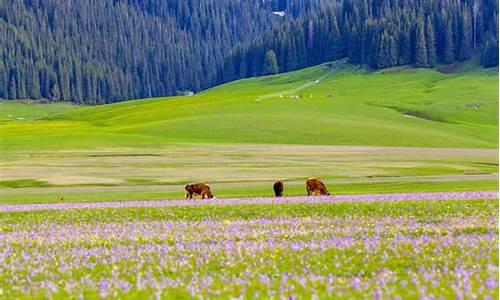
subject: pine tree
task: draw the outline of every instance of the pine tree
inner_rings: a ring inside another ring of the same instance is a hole
[[[390,49],[390,60],[389,65],[392,66],[396,66],[398,63],[398,49],[395,37],[391,35],[389,39]]]
[[[459,60],[464,61],[470,58],[472,53],[472,24],[470,15],[467,10],[465,10],[462,15],[462,34],[461,36]]]
[[[56,83],[52,86],[51,91],[51,95],[50,99],[53,101],[57,101],[60,100],[60,92],[59,85]]]
[[[26,99],[27,97],[27,95],[25,81],[24,81],[26,77],[25,76],[22,68],[20,68],[16,70],[17,76],[16,74],[17,83],[16,81],[17,91],[17,98],[20,99]]]
[[[376,58],[376,67],[381,68],[386,68],[394,66],[397,64],[397,48],[396,43],[394,37],[389,36],[388,32],[384,32],[380,39],[378,52]]]
[[[276,56],[274,50],[270,50],[266,52],[265,57],[263,71],[264,69],[264,75],[273,74],[275,74],[279,72],[279,65],[278,67]]]
[[[481,56],[481,62],[482,66],[486,67],[486,68],[498,66],[499,64],[499,43],[497,39],[491,34],[490,33],[487,37],[484,48],[483,48]]]
[[[340,32],[335,13],[333,10],[333,14],[331,18],[331,22],[330,39],[328,40],[330,47],[330,52],[328,56],[327,55],[327,60],[332,59],[337,59],[341,57],[342,57],[342,45]]]
[[[381,36],[379,43],[379,45],[376,57],[375,67],[380,68],[385,68],[389,65],[387,65],[388,57],[388,50],[385,31]]]
[[[13,75],[10,80],[9,89],[8,95],[9,99],[17,99],[17,90],[16,81]]]
[[[475,49],[477,48],[478,36],[478,24],[481,23],[482,23],[480,18],[477,17],[479,16],[480,1],[478,0],[474,0],[473,9],[473,48]],[[479,19],[479,23],[478,20],[478,19]]]
[[[435,36],[432,22],[430,17],[427,18],[426,27],[427,57],[428,61],[428,65],[431,67],[435,66],[437,60],[436,49],[435,40]]]
[[[30,66],[30,67],[27,79],[27,89],[28,97],[32,99],[36,99],[40,98],[40,87],[39,78],[37,73],[35,70],[34,66]]]
[[[354,26],[352,29],[352,33],[349,39],[349,50],[348,54],[349,60],[351,63],[356,64],[361,63],[361,56],[362,50],[361,35],[360,30],[356,27],[358,26]]]
[[[452,31],[451,21],[447,20],[445,30],[443,57],[443,62],[447,64],[453,63],[455,59],[454,52],[453,34]]]
[[[372,20],[367,20],[364,25],[362,30],[361,45],[361,62],[368,65],[373,68],[377,68],[379,64],[384,65],[384,67],[387,67],[385,60],[387,60],[388,52],[388,45],[381,45],[388,42],[388,37],[383,37],[386,32],[385,30],[383,35],[376,37],[376,23]]]
[[[74,65],[73,72],[73,84],[74,88],[72,94],[72,99],[77,102],[81,102],[82,99],[83,101],[83,87],[82,78],[81,67],[78,63]],[[120,98],[122,98],[124,93],[120,93]],[[123,79],[119,80],[117,81],[122,81]],[[123,75],[119,77],[123,77]]]
[[[234,79],[235,77],[235,69],[232,57],[228,57],[225,62],[224,64],[223,77],[222,81],[224,82],[228,82]]]
[[[287,53],[287,57],[286,61],[287,65],[286,70],[289,71],[298,69],[300,65],[298,54],[297,52],[298,52],[294,36],[293,36],[288,40]]]
[[[398,51],[399,55],[398,64],[401,65],[405,65],[410,63],[411,62],[412,54],[411,43],[410,32],[411,31],[406,28],[404,28],[400,31],[398,39]]]
[[[248,71],[247,60],[245,56],[243,55],[240,61],[239,68],[239,78],[244,78],[248,76]]]
[[[306,64],[307,58],[307,54],[306,41],[304,28],[300,26],[295,26],[294,34],[296,37],[295,41],[296,45],[297,53],[297,68],[301,68],[302,67]]]
[[[461,42],[461,26],[460,21],[462,20],[461,16],[457,14],[454,14],[451,23],[452,28],[451,31],[452,32],[454,49],[453,48],[454,54],[454,59],[455,61],[459,59],[461,46],[460,48]]]
[[[8,98],[8,93],[9,85],[8,87],[9,82],[8,81],[7,72],[5,67],[3,61],[0,61],[0,98]]]
[[[428,61],[426,43],[423,22],[419,21],[417,28],[416,36],[415,49],[415,66],[419,68],[424,68],[428,66]]]

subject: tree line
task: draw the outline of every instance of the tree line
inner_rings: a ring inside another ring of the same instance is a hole
[[[168,0],[10,0],[0,2],[0,98],[16,99],[31,98],[35,99],[66,100],[88,104],[100,104],[125,100],[178,94],[189,90],[196,91],[235,79],[292,70],[340,58],[348,58],[350,62],[376,69],[409,64],[419,67],[427,67],[467,60],[480,52],[482,66],[498,66],[498,2],[494,0]]]
[[[196,91],[217,84],[215,75],[224,58],[236,44],[245,40],[250,40],[292,19],[293,15],[277,16],[271,13],[289,2],[295,7],[304,0],[287,0],[284,4],[278,0],[119,0],[0,0],[0,98],[46,98],[52,100],[68,100],[81,103],[98,104],[124,100],[176,94],[188,90]],[[302,14],[297,11],[296,18]]]
[[[268,66],[272,64],[269,60],[274,55],[279,72],[285,72],[340,58],[347,58],[352,63],[366,66],[373,69],[385,68],[403,65],[412,65],[416,67],[433,67],[439,64],[447,64],[466,61],[477,53],[484,67],[498,66],[498,2],[494,0],[345,0],[334,5],[322,6],[316,11],[273,30],[270,34],[259,37],[248,43],[241,43],[234,48],[219,71],[219,81],[226,81],[240,78],[273,73]]]

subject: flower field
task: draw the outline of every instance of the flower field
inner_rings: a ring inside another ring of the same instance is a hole
[[[390,196],[357,196],[350,201],[339,196],[324,198],[286,198],[281,202],[275,198],[247,199],[215,199],[211,202],[180,202],[174,206],[159,201],[149,205],[103,204],[60,204],[37,206],[0,206],[0,299],[25,298],[141,298],[246,298],[303,299],[324,298],[353,299],[498,299],[498,193],[479,193],[461,194],[450,193]]]
[[[199,200],[175,200],[153,201],[125,201],[103,202],[85,203],[87,202],[42,204],[34,204],[0,205],[0,212],[5,211],[26,211],[44,209],[65,209],[88,208],[98,208],[141,207],[181,206],[204,205],[210,204],[215,205],[244,204],[272,204],[295,203],[332,203],[361,201],[365,202],[380,201],[429,200],[458,199],[471,199],[498,198],[498,193],[490,191],[485,192],[479,191],[475,192],[438,192],[404,193],[353,195],[344,195],[313,197],[286,197],[276,198],[272,197],[242,198],[207,199]]]

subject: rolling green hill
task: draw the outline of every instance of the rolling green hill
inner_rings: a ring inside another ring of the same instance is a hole
[[[32,148],[35,144],[37,149],[72,148],[87,148],[107,146],[151,146],[178,143],[256,143],[433,147],[465,147],[496,148],[498,144],[498,78],[496,70],[479,70],[450,74],[421,69],[393,69],[372,73],[346,68],[338,68],[338,64],[322,65],[290,73],[238,81],[211,89],[191,97],[174,97],[138,100],[96,107],[79,107],[60,114],[43,114],[38,119],[36,111],[45,112],[47,105],[25,105],[25,113],[21,112],[18,104],[2,103],[2,150]],[[26,119],[17,119],[26,114]]]
[[[212,184],[218,197],[271,196],[271,183],[277,179],[285,180],[286,195],[303,195],[303,179],[311,176],[323,178],[333,193],[488,190],[498,188],[498,69],[473,69],[450,74],[429,70],[399,68],[370,73],[338,62],[285,74],[237,81],[208,90],[193,96],[148,99],[91,107],[57,104],[47,105],[28,103],[0,101],[0,165],[0,202],[8,203],[57,201],[64,194],[66,201],[87,201],[183,198],[183,187],[186,182],[204,181]]]

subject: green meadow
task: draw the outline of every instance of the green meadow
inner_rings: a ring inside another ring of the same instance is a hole
[[[117,299],[192,299],[200,295],[212,299],[275,299],[279,297],[303,299],[347,299],[388,298],[417,299],[426,296],[453,300],[460,293],[474,294],[480,299],[498,299],[498,293],[498,250],[498,199],[442,199],[423,201],[394,201],[330,203],[207,205],[38,210],[0,213],[0,230],[4,264],[0,264],[0,284],[5,299]]]
[[[285,180],[286,195],[302,195],[304,179],[313,176],[323,178],[334,194],[349,193],[376,193],[420,191],[496,190],[498,186],[498,69],[471,68],[450,74],[425,69],[397,68],[371,72],[349,66],[339,61],[289,73],[241,80],[206,90],[195,95],[136,100],[94,107],[65,104],[39,104],[31,102],[0,101],[0,194],[2,203],[55,202],[63,195],[66,201],[85,201],[180,198],[184,196],[183,187],[188,182],[203,181],[211,184],[218,197],[272,196],[272,181]]]

